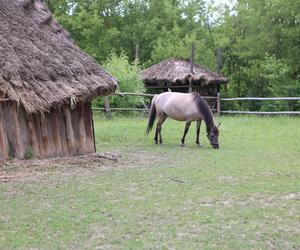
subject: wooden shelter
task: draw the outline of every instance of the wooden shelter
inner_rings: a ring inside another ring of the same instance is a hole
[[[11,158],[20,158],[33,157],[42,158],[58,156],[69,156],[95,152],[95,147],[91,106],[91,100],[100,95],[107,95],[113,93],[117,86],[117,81],[100,67],[94,60],[81,51],[74,43],[67,32],[54,19],[42,0],[0,0],[0,126],[0,160]]]
[[[220,85],[225,84],[229,81],[228,78],[224,77],[201,66],[196,64],[193,65],[193,75],[191,72],[190,61],[181,59],[175,59],[173,58],[164,60],[157,64],[153,65],[142,72],[142,75],[145,86],[148,89],[159,89],[163,90],[168,88],[174,91],[183,92],[189,92],[189,84],[191,80],[192,90],[196,91],[203,95],[214,95],[220,91]]]

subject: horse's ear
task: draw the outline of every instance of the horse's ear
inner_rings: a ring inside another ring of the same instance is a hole
[[[222,122],[220,122],[217,127],[218,129],[220,127],[221,123]]]

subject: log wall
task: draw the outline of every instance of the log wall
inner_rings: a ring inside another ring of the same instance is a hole
[[[38,114],[27,114],[22,106],[17,106],[16,103],[6,102],[0,102],[0,160],[5,160],[9,158],[14,158],[23,159],[27,157],[39,158],[43,158],[80,155],[95,152],[91,106],[91,102],[83,103],[79,103],[72,111],[68,105],[58,109],[53,109],[50,113]]]

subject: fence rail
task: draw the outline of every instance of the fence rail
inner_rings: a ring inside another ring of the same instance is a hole
[[[300,115],[300,112],[298,111],[273,111],[269,112],[265,111],[233,111],[230,110],[226,111],[221,111],[221,114],[246,114],[263,115]]]
[[[300,111],[275,111],[271,112],[263,111],[245,111],[227,110],[221,111],[221,101],[278,101],[300,101],[300,97],[248,97],[226,98],[221,98],[219,92],[216,96],[203,96],[204,99],[209,100],[216,100],[216,109],[211,109],[218,114],[242,114],[265,115],[300,115]],[[134,111],[149,112],[149,108],[110,108],[109,100],[108,97],[105,97],[105,108],[93,108],[93,110],[98,111],[105,111],[106,115],[110,117],[112,111]],[[119,92],[114,94],[120,96],[126,97],[124,96],[137,96],[150,97],[154,97],[155,94],[136,93],[126,92]]]
[[[143,111],[147,112],[151,110],[147,108],[110,108],[110,111]],[[93,110],[98,111],[105,111],[108,109],[104,108],[93,108]]]
[[[122,96],[122,97],[127,96],[142,96],[149,97],[153,97],[157,94],[149,94],[139,93],[123,92],[118,92],[116,93],[115,94],[115,95]],[[204,99],[215,99],[218,97],[214,96],[203,96]]]
[[[300,97],[265,97],[267,98],[263,97],[242,97],[238,98],[221,98],[222,101],[237,101],[242,100],[240,101],[247,100],[251,101],[254,100],[266,101],[270,100],[274,101],[289,100],[300,100]]]
[[[150,97],[154,97],[155,94],[152,94],[138,93],[122,92],[118,92],[116,93],[115,94],[115,95],[122,96],[122,97],[127,96],[139,96]]]

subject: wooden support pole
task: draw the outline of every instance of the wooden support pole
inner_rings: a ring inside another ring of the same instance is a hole
[[[83,154],[86,153],[86,134],[84,118],[84,105],[85,104],[81,103],[79,104],[78,104],[79,122],[78,121],[79,131],[79,142],[80,146],[79,150],[79,154]]]
[[[220,116],[221,114],[221,96],[219,91],[217,94],[217,100],[216,98],[217,104],[217,115]]]
[[[93,113],[91,105],[91,103],[90,103],[84,108],[88,108],[89,113],[87,114],[89,114],[89,118],[88,120],[90,121],[88,125],[91,130],[89,134],[88,129],[87,125],[86,127],[85,125],[86,128],[87,142],[88,145],[89,138],[91,140],[92,138],[93,142],[93,147],[94,151],[92,152],[96,152],[96,146],[95,131],[94,124]],[[90,150],[89,146],[88,149],[89,150]]]
[[[75,143],[74,134],[71,117],[70,108],[68,106],[64,106],[66,107],[63,107],[64,112],[65,122],[66,129],[67,143],[70,156],[75,154],[75,147],[74,149]]]
[[[52,150],[49,138],[49,134],[47,121],[45,116],[41,115],[39,116],[41,128],[41,137],[42,141],[41,141],[43,149],[44,149],[44,154],[40,156],[42,157],[48,157],[52,155]]]
[[[191,77],[189,79],[189,92],[192,92],[193,91],[192,86],[192,76],[194,73],[194,61],[195,47],[195,43],[193,43],[192,46],[191,50],[190,65],[190,71]]]
[[[33,115],[32,114],[28,114],[26,117],[27,122],[28,126],[29,134],[29,138],[30,144],[32,148],[34,157],[40,158],[40,151],[38,138],[36,132],[36,130],[34,122]]]
[[[217,48],[216,51],[217,56],[215,57],[217,57],[216,60],[217,61],[216,68],[217,73],[220,74],[221,70],[222,60],[221,49],[219,48]]]
[[[135,63],[138,64],[139,64],[139,44],[137,44],[135,48]]]
[[[52,129],[53,133],[53,141],[55,146],[56,156],[63,156],[64,154],[62,146],[62,144],[60,132],[59,117],[59,112],[57,109],[51,114],[51,118],[49,120],[51,119],[53,121],[48,121],[51,122]]]
[[[65,117],[64,113],[62,109],[60,109],[56,112],[58,112],[57,117],[58,127],[60,135],[61,141],[62,155],[65,156],[69,156],[70,154],[68,149],[67,134],[65,122]]]
[[[19,159],[23,159],[23,158],[25,154],[25,150],[24,145],[22,140],[23,136],[23,132],[21,128],[18,113],[18,108],[16,103],[15,102],[12,106],[11,110],[12,114],[12,122],[13,140],[13,145],[15,152],[15,156]]]
[[[218,74],[220,74],[221,70],[222,60],[221,53],[221,49],[219,48],[218,47],[216,51],[217,57],[217,62],[216,69]],[[220,88],[220,84],[218,84],[217,87],[217,115],[220,116],[221,114],[221,101]]]
[[[0,160],[3,160],[8,158],[9,157],[8,152],[8,148],[9,150],[8,144],[6,132],[4,128],[4,117],[2,115],[2,108],[0,103]]]
[[[111,118],[111,112],[110,108],[109,97],[107,96],[104,97],[105,109],[106,117],[109,118]]]

